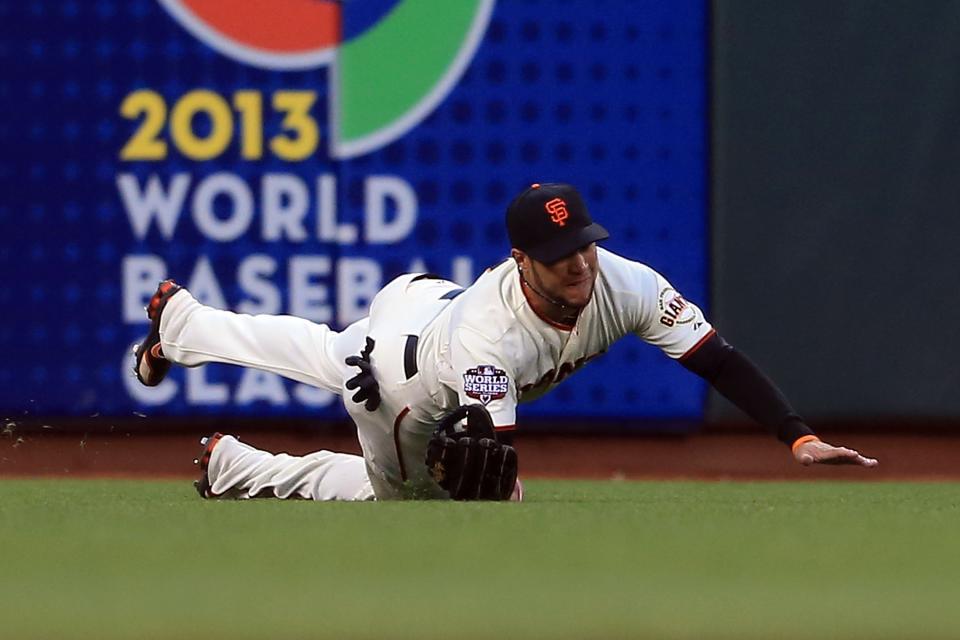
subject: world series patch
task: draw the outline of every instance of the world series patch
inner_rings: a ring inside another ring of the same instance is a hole
[[[509,389],[509,378],[503,370],[496,368],[491,365],[478,365],[477,367],[469,369],[463,375],[465,394],[469,397],[477,399],[484,405],[494,400],[505,398]]]

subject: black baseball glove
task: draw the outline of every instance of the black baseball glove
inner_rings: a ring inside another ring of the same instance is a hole
[[[350,356],[345,359],[345,363],[349,366],[359,368],[359,373],[345,382],[346,389],[351,390],[358,389],[352,397],[353,401],[359,403],[363,402],[367,411],[374,411],[379,407],[381,399],[378,383],[374,375],[370,361],[370,357],[375,345],[375,341],[369,337],[366,337],[365,347],[358,356]]]
[[[516,483],[518,469],[517,453],[513,447],[499,442],[489,413],[481,404],[462,405],[442,419],[428,445],[426,456],[426,464],[432,478],[456,500],[508,500]],[[460,423],[466,417],[466,426],[462,429]]]

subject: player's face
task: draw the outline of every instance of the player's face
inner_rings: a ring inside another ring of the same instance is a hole
[[[547,295],[571,307],[578,308],[585,307],[590,301],[598,271],[598,261],[595,243],[592,243],[548,265],[525,256],[530,265],[529,271],[534,285]]]

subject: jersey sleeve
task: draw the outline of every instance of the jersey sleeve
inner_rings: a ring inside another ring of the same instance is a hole
[[[514,368],[508,361],[503,349],[497,349],[498,345],[476,332],[465,328],[461,328],[451,333],[450,350],[450,361],[454,369],[455,381],[460,404],[482,404],[490,413],[495,427],[499,430],[514,429],[516,424],[517,393]]]
[[[645,276],[646,284],[643,288],[643,301],[641,314],[636,333],[643,340],[658,347],[670,358],[679,359],[692,353],[715,332],[698,306],[684,298],[664,277],[647,266]]]

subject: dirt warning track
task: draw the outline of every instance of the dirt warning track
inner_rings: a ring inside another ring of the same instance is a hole
[[[826,433],[823,439],[854,448],[881,461],[876,469],[831,466],[803,467],[794,462],[787,448],[764,434],[714,434],[690,436],[605,436],[520,434],[516,441],[523,477],[628,478],[682,478],[754,480],[759,479],[795,480],[808,479],[879,480],[960,480],[960,437],[947,435],[835,433]],[[188,477],[196,474],[192,461],[199,451],[198,438],[212,431],[204,426],[194,428],[181,426],[172,432],[85,432],[81,429],[62,431],[35,429],[7,432],[0,439],[0,476],[63,476]],[[298,455],[322,449],[359,454],[356,438],[345,432],[327,434],[314,431],[239,428],[233,432],[248,443],[267,450]]]

